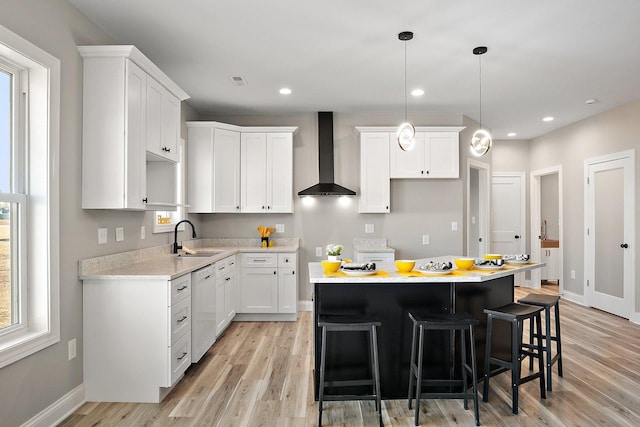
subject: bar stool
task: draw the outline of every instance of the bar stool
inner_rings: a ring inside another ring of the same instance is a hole
[[[522,298],[518,302],[536,306],[543,307],[545,314],[545,333],[541,337],[546,340],[544,348],[546,356],[547,390],[552,392],[552,367],[557,361],[558,374],[561,378],[563,376],[560,325],[559,304],[560,296],[529,293],[526,297]],[[551,318],[550,313],[551,307],[555,307],[555,336],[551,336]],[[541,331],[535,332],[533,320],[530,324],[530,338],[529,345],[533,347],[533,338]],[[552,357],[551,341],[556,341],[556,354]],[[530,370],[533,370],[533,359],[530,359]]]
[[[542,338],[539,334],[537,338],[538,344],[529,348],[528,344],[524,347],[522,342],[524,319],[535,319],[538,330],[541,330],[541,307],[517,303],[511,303],[500,307],[491,309],[485,309],[484,312],[487,316],[486,347],[484,373],[483,402],[488,402],[489,384],[489,377],[511,370],[512,376],[512,414],[518,414],[518,386],[539,377],[540,383],[540,394],[542,399],[546,399]],[[491,339],[493,322],[494,318],[498,320],[504,320],[511,323],[511,361],[502,360],[491,356]],[[521,379],[521,361],[523,356],[534,357],[538,358],[539,371]],[[500,367],[492,372],[490,370],[490,365],[496,365]]]
[[[411,312],[409,316],[413,323],[412,343],[408,395],[408,409],[412,408],[412,397],[415,377],[415,425],[419,426],[419,407],[421,398],[445,399],[450,398],[464,399],[464,408],[468,410],[468,399],[473,399],[476,425],[479,425],[479,416],[474,335],[474,326],[480,324],[478,320],[467,314],[433,314],[423,315]],[[425,350],[424,337],[426,330],[450,331],[453,335],[453,342],[455,342],[455,331],[460,331],[461,379],[422,379],[423,357]],[[422,387],[442,386],[461,386],[462,390],[458,392],[422,392]],[[466,354],[465,332],[469,331],[471,366],[467,363]],[[468,393],[467,374],[472,376],[472,393]],[[418,353],[416,358],[416,343]]]
[[[341,315],[319,315],[318,327],[322,328],[321,345],[320,377],[319,382],[319,420],[318,425],[322,426],[323,401],[370,400],[375,400],[380,426],[383,426],[382,419],[380,382],[377,339],[377,328],[382,324],[373,317],[363,316]],[[327,344],[326,339],[327,332],[351,332],[358,331],[368,332],[369,336],[371,379],[325,381],[325,373],[326,351]],[[330,395],[324,396],[324,387],[333,387],[365,386],[371,384],[373,393],[369,395]]]

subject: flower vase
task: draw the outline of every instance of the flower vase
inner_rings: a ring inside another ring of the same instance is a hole
[[[328,261],[340,261],[339,256],[332,255],[328,255],[327,257]]]

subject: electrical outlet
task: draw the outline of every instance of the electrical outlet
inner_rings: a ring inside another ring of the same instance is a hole
[[[285,231],[285,225],[283,224],[276,224],[275,228],[275,232],[280,233],[284,233]]]
[[[455,221],[454,220],[451,224],[451,230],[453,231],[457,231],[458,229],[458,223]]]
[[[471,216],[471,223],[474,224],[476,223],[476,218],[475,216]]]
[[[76,340],[75,338],[69,341],[68,342],[68,359],[69,361],[73,359],[77,356],[76,345]]]
[[[143,240],[145,239],[146,235],[146,233],[145,226],[141,226],[140,233],[140,239]]]
[[[374,224],[365,224],[365,233],[374,233],[374,228],[375,230]]]
[[[322,247],[316,247],[316,256],[321,256],[319,257],[323,256],[323,252]]]
[[[124,228],[122,227],[117,227],[115,230],[116,235],[115,240],[117,242],[123,241],[124,239]]]
[[[106,228],[99,228],[98,231],[98,244],[106,244],[108,240],[108,229]]]
[[[576,274],[575,270],[571,270],[570,275],[571,275],[571,279],[575,279],[576,278]]]
[[[429,243],[429,235],[423,235],[422,238],[422,244],[424,245],[428,245]]]

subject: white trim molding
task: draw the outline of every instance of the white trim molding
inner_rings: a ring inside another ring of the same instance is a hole
[[[57,425],[68,417],[86,402],[85,388],[84,384],[80,384],[51,405],[23,424],[21,427],[47,427]]]

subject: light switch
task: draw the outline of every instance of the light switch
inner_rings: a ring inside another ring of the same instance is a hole
[[[422,238],[422,244],[424,245],[428,245],[430,241],[429,240],[429,235],[423,235]]]
[[[108,229],[106,228],[99,228],[98,231],[98,243],[101,244],[106,244],[108,239]]]
[[[374,233],[374,224],[365,224],[365,233]]]
[[[275,231],[278,233],[284,233],[285,231],[285,225],[283,224],[276,224],[275,228],[277,229]]]
[[[323,256],[323,254],[322,247],[316,247],[316,256],[321,256],[319,257]]]
[[[451,224],[451,230],[453,231],[457,231],[458,229],[458,223],[455,221],[454,220]]]
[[[124,240],[124,228],[122,227],[118,227],[115,229],[116,235],[115,239],[117,243]]]
[[[140,233],[140,239],[143,240],[145,239],[146,235],[146,233],[145,226],[141,226]]]

